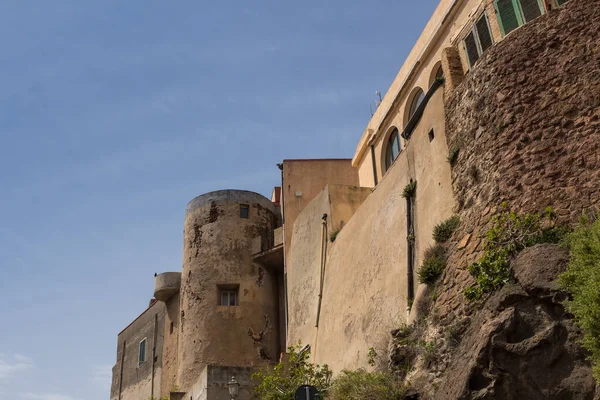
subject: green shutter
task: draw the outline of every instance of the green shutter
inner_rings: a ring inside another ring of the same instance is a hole
[[[518,5],[513,2],[513,0],[496,0],[495,5],[496,10],[499,22],[503,35],[506,35],[511,32],[522,24],[520,16],[517,10]]]
[[[477,21],[475,26],[481,49],[482,54],[486,50],[493,45],[493,42],[490,30],[485,13],[484,13],[481,18]]]
[[[529,22],[541,16],[544,10],[543,5],[539,0],[519,0],[519,5],[522,16],[525,23]]]
[[[556,5],[559,6],[560,6],[566,3],[569,0],[554,0],[556,1]]]
[[[473,31],[472,31],[465,37],[464,41],[466,53],[470,68],[472,67],[479,57],[479,53]]]

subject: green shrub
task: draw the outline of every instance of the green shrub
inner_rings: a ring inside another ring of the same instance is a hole
[[[338,229],[334,231],[330,234],[330,241],[333,242],[335,241],[338,235],[341,230],[342,229]]]
[[[339,375],[334,378],[330,392],[327,398],[331,400],[384,400],[403,399],[406,392],[406,388],[400,378],[392,373],[386,372],[368,372],[363,369],[353,371],[343,370]]]
[[[469,272],[476,279],[476,283],[466,288],[463,293],[467,300],[477,300],[484,294],[499,289],[511,279],[511,273],[510,262],[512,257],[525,248],[540,243],[558,243],[564,236],[566,232],[566,227],[557,226],[554,222],[556,216],[552,208],[548,207],[541,213],[530,213],[520,214],[508,209],[507,205],[503,202],[501,212],[491,219],[492,226],[485,236],[485,254],[481,259],[469,266]]]
[[[446,266],[446,252],[443,246],[438,244],[428,248],[424,254],[424,261],[418,272],[419,280],[420,283],[431,285],[434,284],[443,272]]]
[[[377,362],[378,355],[376,351],[373,347],[370,347],[367,354],[367,361],[369,366],[375,366]]]
[[[567,302],[567,308],[575,317],[576,324],[582,328],[583,332],[582,344],[590,353],[590,358],[593,364],[593,372],[596,379],[600,384],[600,218],[593,221],[585,218],[580,225],[572,233],[567,236],[566,241],[570,249],[571,258],[566,271],[559,278],[560,285],[572,294],[572,300]]]
[[[456,164],[460,152],[460,148],[457,146],[455,146],[449,149],[449,153],[447,157],[447,160],[451,167],[452,167]]]
[[[416,181],[412,181],[408,184],[407,184],[403,190],[402,197],[407,199],[412,198],[415,196],[416,192],[417,183]]]
[[[460,218],[457,214],[453,216],[438,224],[434,227],[433,234],[433,239],[438,243],[443,243],[449,240],[455,230],[458,226],[460,222]]]
[[[310,360],[310,350],[301,351],[302,346],[299,342],[297,345],[288,347],[289,359],[285,364],[281,362],[273,367],[267,367],[263,370],[257,372],[252,375],[252,379],[256,381],[255,393],[260,399],[267,400],[294,400],[294,394],[298,387],[305,384],[309,384],[314,386],[325,396],[329,389],[332,373],[326,364],[322,366],[313,364]]]

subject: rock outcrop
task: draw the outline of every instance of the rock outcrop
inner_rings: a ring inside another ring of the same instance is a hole
[[[562,305],[567,296],[556,287],[556,278],[565,268],[569,255],[556,245],[538,245],[524,250],[512,263],[515,280],[489,297],[477,311],[450,324],[443,324],[432,315],[421,334],[438,337],[436,355],[430,355],[427,363],[417,359],[416,369],[408,376],[414,397],[421,399],[516,399],[555,399],[592,400],[600,398],[600,390],[593,379],[586,352],[578,343],[582,333],[573,323],[573,318]],[[407,346],[403,345],[395,346],[392,350],[397,366],[414,355],[414,343]]]

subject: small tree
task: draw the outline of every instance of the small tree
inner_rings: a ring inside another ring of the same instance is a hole
[[[297,345],[288,347],[289,357],[288,362],[280,362],[273,367],[267,367],[265,370],[256,372],[252,375],[252,379],[259,382],[254,391],[260,399],[267,400],[293,400],[295,391],[302,385],[308,384],[317,388],[321,394],[325,395],[329,389],[332,373],[327,365],[322,366],[313,364],[309,361],[310,354],[310,350],[301,350],[302,346],[299,342]]]

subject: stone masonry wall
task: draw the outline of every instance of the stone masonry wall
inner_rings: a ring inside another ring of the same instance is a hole
[[[485,234],[487,222],[502,202],[506,201],[512,209],[528,212],[540,211],[551,205],[563,222],[575,223],[582,212],[600,207],[600,0],[570,0],[564,7],[554,10],[510,34],[506,39],[487,51],[460,85],[446,96],[446,131],[449,149],[457,145],[460,149],[458,160],[452,170],[452,181],[462,222],[448,262],[448,267],[436,305],[440,307],[440,314],[452,316],[464,306],[463,288],[472,281],[466,267],[481,256],[482,245],[480,237]]]

